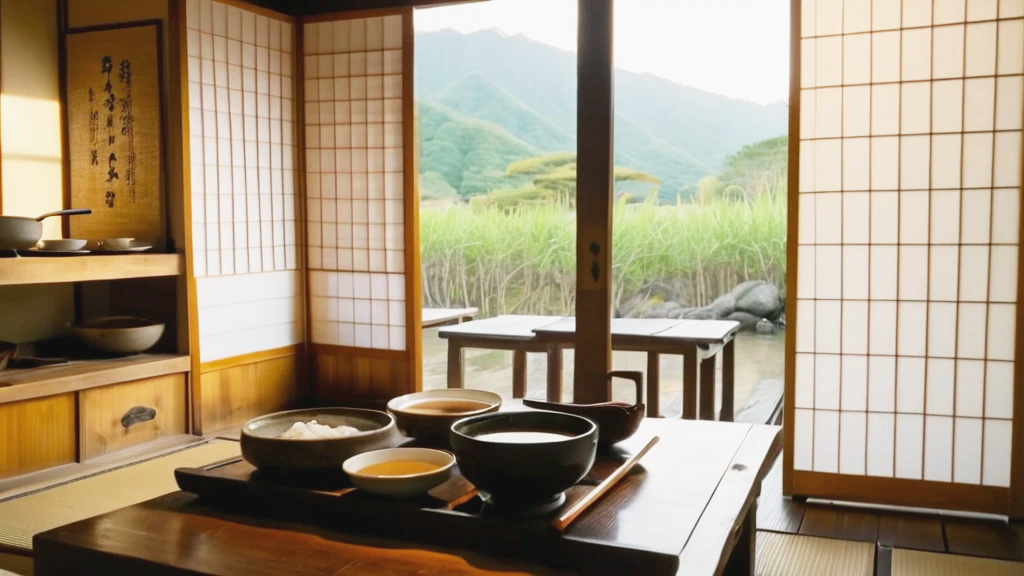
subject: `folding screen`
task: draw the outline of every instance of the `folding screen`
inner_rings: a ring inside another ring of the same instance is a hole
[[[409,327],[419,326],[418,245],[415,232],[416,207],[412,97],[411,8],[397,11],[366,13],[350,18],[342,14],[302,23],[303,81],[307,235],[310,306],[310,341],[314,344],[316,393],[321,397],[384,398],[415,389],[419,362],[419,331]]]
[[[299,231],[296,108],[295,26],[291,18],[263,10],[208,0],[188,0],[184,7],[187,39],[187,94],[190,166],[191,242],[191,274],[194,278],[198,349],[194,341],[192,353],[202,362],[201,402],[208,417],[213,409],[223,409],[221,398],[251,395],[253,412],[276,407],[264,404],[267,396],[286,401],[294,392],[298,346],[304,341],[304,288]],[[241,414],[205,419],[207,424],[234,425],[254,414]]]
[[[1022,126],[1024,94],[1024,0],[794,0],[795,67],[791,98],[799,140],[791,184],[790,242],[797,242],[794,280],[796,297],[787,382],[787,490],[798,495],[1008,513],[1015,397]]]

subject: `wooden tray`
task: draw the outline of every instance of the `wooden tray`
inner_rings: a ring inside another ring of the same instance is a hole
[[[240,458],[200,468],[182,468],[174,471],[180,489],[199,495],[206,501],[236,507],[262,515],[315,522],[343,532],[393,537],[430,545],[473,550],[492,555],[518,558],[589,573],[677,574],[680,553],[691,531],[688,527],[678,525],[667,530],[654,530],[642,512],[658,506],[659,492],[668,485],[663,482],[646,482],[655,470],[643,466],[669,465],[671,442],[662,442],[643,458],[638,466],[561,535],[548,525],[558,510],[536,517],[512,517],[495,513],[476,496],[450,510],[447,501],[428,496],[412,501],[387,500],[352,488],[343,478],[314,485],[265,477]],[[588,477],[567,492],[566,507],[582,497],[611,472],[634,450],[639,450],[651,435],[637,436],[623,449],[600,457]],[[459,494],[452,491],[443,498],[453,501]]]

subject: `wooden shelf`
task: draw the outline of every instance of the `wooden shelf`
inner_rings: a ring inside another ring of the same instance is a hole
[[[0,403],[12,402],[70,392],[169,374],[186,372],[190,370],[190,357],[186,355],[154,354],[143,354],[129,357],[97,360],[78,360],[63,365],[26,369],[0,371]]]
[[[125,255],[96,255],[65,257],[24,257],[0,259],[0,286],[53,283],[78,282],[181,275],[184,271],[184,257],[180,254],[129,254]]]

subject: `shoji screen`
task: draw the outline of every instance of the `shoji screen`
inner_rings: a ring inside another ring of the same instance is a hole
[[[1006,513],[1011,471],[1017,325],[1022,110],[1024,98],[1024,0],[794,0],[794,34],[799,34],[799,76],[792,95],[799,137],[797,211],[790,218],[797,242],[795,326],[790,331],[796,347],[787,395],[792,493],[801,495]]]
[[[418,335],[418,250],[414,231],[416,203],[411,112],[411,9],[372,16],[303,23],[303,68],[307,236],[311,335],[318,357],[316,364],[318,392],[355,397],[386,397],[412,388],[417,373]]]
[[[303,341],[303,277],[296,240],[298,227],[296,181],[297,134],[295,118],[295,27],[284,17],[277,18],[210,0],[188,0],[186,6],[192,226],[192,271],[196,279],[200,359],[204,363],[297,344]]]

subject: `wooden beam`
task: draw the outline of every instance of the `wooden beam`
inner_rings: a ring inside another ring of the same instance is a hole
[[[577,150],[577,250],[576,359],[585,358],[584,362],[577,361],[574,370],[574,403],[591,403],[609,400],[606,380],[611,364],[611,220],[613,201],[613,50],[612,41],[614,0],[579,0],[578,21]]]
[[[785,333],[783,417],[784,435],[782,492],[785,496],[794,495],[794,456],[795,380],[797,277],[798,268],[799,164],[801,39],[801,0],[791,0],[790,47],[790,98],[789,121],[787,199],[788,220],[787,235],[787,255],[788,285],[793,287],[787,290],[786,311],[788,325],[794,327]]]

